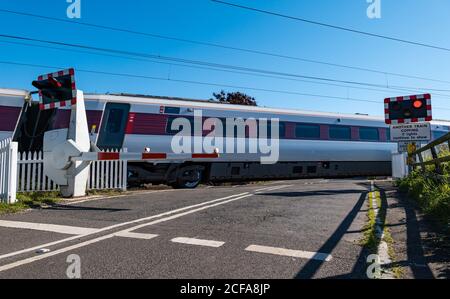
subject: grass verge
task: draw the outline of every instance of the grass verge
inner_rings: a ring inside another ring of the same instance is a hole
[[[34,192],[30,193],[19,193],[17,196],[17,202],[13,204],[0,203],[0,215],[15,213],[20,212],[27,209],[34,208],[39,208],[57,203],[61,200],[60,196],[58,192]]]
[[[429,216],[437,222],[442,228],[450,233],[450,176],[448,172],[442,176],[437,176],[431,173],[423,173],[416,171],[414,171],[407,177],[396,182],[396,184],[401,192],[408,194],[410,198],[414,200],[425,215]]]

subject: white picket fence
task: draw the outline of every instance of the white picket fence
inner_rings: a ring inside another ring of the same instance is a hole
[[[56,184],[45,175],[43,169],[44,165],[43,152],[30,152],[18,153],[18,144],[10,139],[0,140],[0,202],[7,203],[12,203],[16,202],[16,196],[17,192],[37,192],[58,191],[60,187]],[[128,170],[126,161],[96,161],[91,163],[90,169],[90,173],[87,185],[87,190],[96,190],[119,189],[126,191]],[[109,150],[108,152],[120,152],[115,150]],[[121,152],[127,152],[124,148]]]
[[[127,186],[127,175],[128,177],[127,161],[95,161],[91,163],[90,169],[90,173],[88,181],[87,189],[90,190],[116,189],[120,189],[126,192]],[[115,150],[108,150],[105,152],[126,152],[126,149],[124,149],[119,151]]]
[[[43,152],[24,152],[19,154],[18,160],[17,181],[17,188],[18,192],[51,191],[55,191],[59,190],[59,186],[57,185],[46,176],[44,176],[43,171]]]
[[[43,174],[43,152],[35,152],[33,153],[23,153],[19,154],[18,164],[17,179],[18,192],[58,191],[60,187]],[[127,187],[127,161],[96,161],[91,163],[89,177],[87,185],[87,190],[97,190],[120,189],[125,191]],[[119,152],[116,150],[109,150],[105,152]]]
[[[16,202],[17,180],[16,182],[17,162],[17,155],[18,145],[15,141],[14,143],[10,138],[0,141],[0,202],[5,203],[12,203]]]

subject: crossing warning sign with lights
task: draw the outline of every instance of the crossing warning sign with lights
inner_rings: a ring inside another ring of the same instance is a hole
[[[386,98],[384,101],[385,105],[385,118],[386,124],[392,124],[394,125],[399,124],[421,122],[427,122],[432,120],[431,94],[423,94],[419,95]]]
[[[76,89],[74,69],[68,69],[61,71],[40,76],[39,76],[37,81],[33,81],[31,84],[39,90],[40,104],[40,110],[52,109],[62,107],[68,107],[77,103],[77,91]]]

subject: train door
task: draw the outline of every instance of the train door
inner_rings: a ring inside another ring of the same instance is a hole
[[[103,150],[110,149],[120,149],[122,148],[125,135],[125,129],[127,124],[128,116],[130,109],[130,104],[114,103],[106,103],[105,110],[103,116],[102,122],[99,133],[97,144],[98,147]]]

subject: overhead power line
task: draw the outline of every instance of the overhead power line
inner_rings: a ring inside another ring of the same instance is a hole
[[[237,4],[223,1],[219,0],[210,0],[213,2],[233,7],[247,10],[274,16],[285,18],[310,24],[334,29],[349,32],[367,36],[379,38],[393,41],[407,44],[429,48],[439,50],[450,52],[450,48],[423,43],[399,38],[385,35],[378,34],[340,26],[307,19],[274,12]]]
[[[89,73],[103,75],[131,78],[135,78],[171,82],[190,84],[211,86],[232,88],[258,91],[282,94],[297,95],[312,97],[316,97],[337,100],[372,103],[382,105],[381,101],[363,99],[347,97],[343,97],[328,95],[304,93],[294,91],[270,89],[245,86],[232,85],[223,83],[210,82],[206,82],[191,80],[174,79],[154,76],[139,75],[133,74],[101,71],[77,68],[75,72]],[[9,61],[0,61],[0,64],[23,66],[25,67],[42,68],[55,70],[56,69],[63,69],[66,67],[24,63]],[[438,107],[434,107],[437,109],[446,110],[450,110],[450,108]]]
[[[399,73],[379,70],[363,67],[347,65],[330,62],[304,58],[276,53],[253,49],[243,48],[232,46],[208,42],[194,40],[164,35],[151,33],[116,27],[90,23],[47,16],[24,12],[15,11],[4,9],[0,9],[0,12],[29,17],[66,23],[79,25],[94,28],[137,35],[160,39],[168,40],[199,45],[218,48],[255,54],[298,61],[315,64],[323,65],[340,68],[349,69],[387,75],[413,79],[444,83],[450,83],[450,81],[442,80],[438,79]]]
[[[39,45],[12,41],[0,41],[0,43],[9,44],[20,45],[24,46],[42,48],[54,50],[87,54],[118,58],[138,61],[164,65],[205,70],[210,70],[220,72],[239,74],[267,78],[272,78],[280,80],[284,80],[319,85],[332,86],[351,89],[364,90],[386,93],[386,90],[395,90],[405,92],[415,92],[417,91],[403,88],[397,88],[383,87],[383,89],[372,88],[357,86],[352,86],[334,83],[322,82],[301,79],[289,78],[272,75],[267,75],[256,73],[229,70],[210,67],[206,67],[170,62],[158,61],[150,59],[133,57],[122,55],[107,54],[84,50],[69,49],[52,46]],[[450,99],[450,94],[443,94],[434,92],[433,95],[440,96],[444,98]]]
[[[0,34],[0,37],[17,40],[37,42],[42,43],[68,47],[78,48],[116,54],[134,56],[167,61],[184,63],[210,67],[257,73],[287,77],[307,79],[322,81],[327,82],[340,83],[363,86],[375,87],[393,89],[397,89],[425,91],[450,92],[450,90],[419,87],[413,87],[393,85],[385,86],[381,84],[346,80],[342,80],[331,78],[290,73],[268,70],[252,68],[240,66],[223,64],[218,63],[195,60],[149,54],[129,51],[98,47],[62,42],[38,39],[27,37],[11,35]]]

